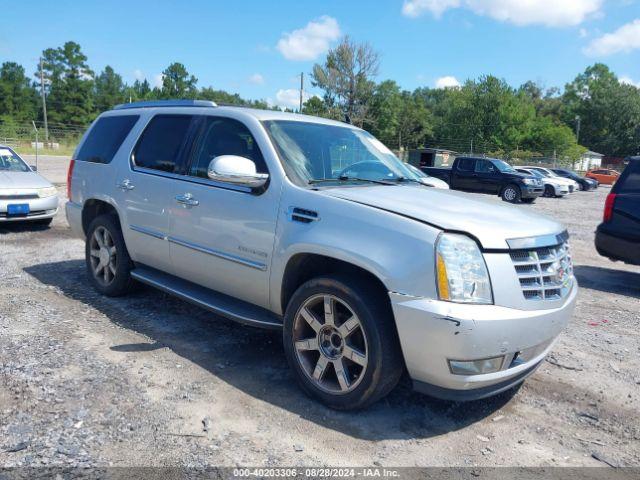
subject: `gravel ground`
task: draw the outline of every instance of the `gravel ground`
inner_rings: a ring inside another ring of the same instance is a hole
[[[386,399],[359,413],[335,413],[310,400],[295,385],[284,358],[279,333],[243,327],[146,287],[121,300],[102,297],[89,288],[85,277],[82,241],[73,238],[61,212],[49,229],[25,226],[0,226],[0,458],[0,466],[187,466],[372,465],[395,466],[573,466],[640,465],[639,385],[640,381],[640,269],[601,259],[593,248],[593,236],[607,191],[606,187],[594,192],[579,192],[566,199],[539,199],[534,205],[517,206],[547,214],[567,224],[571,235],[576,274],[582,286],[575,315],[546,363],[518,390],[487,400],[464,404],[438,401],[416,394],[404,383]]]

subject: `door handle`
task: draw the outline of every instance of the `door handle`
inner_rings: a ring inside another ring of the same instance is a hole
[[[121,182],[122,183],[116,184],[117,188],[119,188],[124,191],[133,190],[135,187],[131,182],[129,179],[126,179]]]
[[[186,193],[182,195],[177,195],[175,198],[178,203],[182,204],[185,208],[190,207],[197,206],[199,205],[199,201],[193,198],[192,194],[188,193]]]

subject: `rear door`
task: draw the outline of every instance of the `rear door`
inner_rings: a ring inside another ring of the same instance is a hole
[[[631,240],[640,241],[640,161],[631,161],[616,184],[613,188],[612,193],[616,194],[612,220],[609,225],[612,230],[622,237]]]
[[[125,207],[124,235],[130,255],[135,261],[169,273],[173,273],[168,240],[170,211],[176,207],[174,199],[177,178],[184,168],[185,149],[196,118],[192,115],[178,114],[157,114],[151,118],[134,148],[129,162],[124,162],[116,181],[116,185],[119,197],[119,204]]]
[[[451,188],[460,190],[471,191],[477,191],[478,187],[477,176],[475,172],[476,159],[472,158],[463,158],[465,157],[456,159],[451,175],[451,180],[450,184]]]

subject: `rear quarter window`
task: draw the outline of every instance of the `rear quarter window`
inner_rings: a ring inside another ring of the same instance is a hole
[[[473,171],[475,166],[476,161],[475,159],[467,158],[460,158],[457,166],[458,170],[467,171]]]
[[[124,115],[122,116],[112,116],[99,118],[89,133],[78,154],[74,160],[95,163],[107,164],[111,162],[114,156],[133,127],[139,118],[137,115]]]
[[[617,193],[640,193],[640,161],[632,161],[628,166],[624,174],[622,179],[618,181],[617,188]]]

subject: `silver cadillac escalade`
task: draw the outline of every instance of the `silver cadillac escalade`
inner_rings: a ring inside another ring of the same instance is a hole
[[[515,387],[536,370],[571,317],[577,293],[565,228],[555,221],[470,194],[432,188],[372,135],[349,124],[302,115],[234,107],[219,107],[208,101],[164,101],[123,104],[99,116],[80,142],[69,167],[66,215],[74,232],[86,240],[86,266],[90,283],[105,296],[123,295],[137,282],[148,284],[228,318],[253,326],[282,329],[285,354],[297,380],[306,392],[334,409],[362,408],[390,392],[405,371],[419,392],[446,399],[465,400],[484,398]]]

